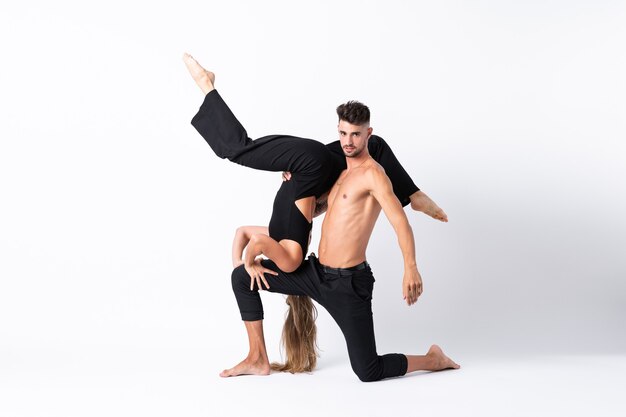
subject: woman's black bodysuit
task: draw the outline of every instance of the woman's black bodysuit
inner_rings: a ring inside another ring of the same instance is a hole
[[[268,171],[291,171],[291,179],[282,183],[275,197],[272,214],[269,225],[269,236],[278,242],[284,239],[293,240],[301,245],[303,260],[306,254],[312,225],[296,205],[295,201],[312,196],[318,198],[332,187],[334,183],[346,166],[345,157],[338,141],[325,145],[315,140],[285,135],[271,135],[252,140],[216,90],[212,90],[206,96],[198,112],[193,118],[191,123],[211,147],[217,156],[248,167]],[[410,195],[419,190],[397,160],[389,147],[382,138],[372,135],[369,140],[368,147],[370,154],[385,170],[392,183],[396,195],[403,206],[408,204]]]

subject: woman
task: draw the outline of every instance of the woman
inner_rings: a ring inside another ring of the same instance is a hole
[[[257,257],[262,254],[273,261],[282,271],[291,272],[298,268],[304,259],[309,243],[316,203],[332,186],[346,166],[345,157],[338,141],[326,146],[317,141],[284,135],[273,135],[251,140],[243,128],[214,87],[215,75],[204,69],[189,54],[184,54],[183,59],[192,76],[205,95],[204,101],[191,122],[218,156],[248,167],[270,171],[289,171],[291,179],[283,182],[275,197],[272,214],[268,227],[256,226],[246,226],[237,230],[232,250],[233,266],[243,264],[251,279],[251,290],[256,282],[259,289],[264,285],[269,288],[264,274],[277,274],[262,266]],[[287,296],[287,303],[290,307],[283,333],[283,340],[286,346],[287,360],[285,365],[273,364],[273,369],[294,372],[310,371],[314,368],[316,360],[315,343],[315,308],[309,297]],[[368,148],[373,158],[383,166],[394,186],[394,191],[403,205],[409,204],[409,198],[419,190],[404,170],[382,138],[373,136],[369,139]],[[245,256],[241,258],[245,247]]]

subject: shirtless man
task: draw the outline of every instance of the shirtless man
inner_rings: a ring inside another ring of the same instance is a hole
[[[271,260],[257,260],[254,275],[250,277],[242,265],[234,269],[232,276],[233,289],[248,334],[250,349],[248,356],[235,367],[223,371],[220,375],[226,377],[245,374],[266,375],[270,373],[270,365],[267,355],[263,333],[263,310],[258,290],[262,289],[283,294],[309,296],[328,311],[338,324],[346,339],[352,369],[362,381],[375,381],[419,370],[435,371],[452,368],[457,370],[460,366],[445,355],[437,345],[432,345],[426,355],[407,355],[396,353],[378,355],[376,351],[371,306],[374,278],[365,257],[367,245],[377,219],[382,209],[394,228],[404,260],[404,275],[402,285],[403,298],[409,306],[414,304],[422,292],[422,281],[416,265],[413,233],[407,218],[382,167],[374,161],[368,153],[367,142],[372,133],[369,123],[369,109],[359,102],[350,102],[338,107],[340,143],[346,157],[347,166],[329,192],[319,248],[319,261],[313,253],[299,269],[291,273],[281,272]]]

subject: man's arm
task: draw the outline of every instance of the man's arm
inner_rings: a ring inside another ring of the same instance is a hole
[[[414,304],[422,292],[422,282],[421,277],[417,269],[415,258],[415,244],[412,230],[401,204],[393,192],[392,184],[382,168],[376,164],[369,171],[372,187],[370,193],[380,204],[386,216],[394,228],[404,259],[404,275],[402,289],[404,298],[409,306]]]

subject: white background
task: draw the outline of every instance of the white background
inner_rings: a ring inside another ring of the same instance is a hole
[[[268,389],[266,400],[289,411],[290,404],[309,403],[328,371],[357,391],[356,397],[376,395],[392,385],[359,383],[351,372],[341,332],[321,308],[319,320],[320,369],[311,376],[278,375],[221,380],[216,373],[244,358],[248,345],[230,284],[230,243],[237,225],[267,223],[280,174],[251,171],[217,158],[190,123],[203,98],[180,59],[186,50],[217,75],[216,87],[252,137],[281,132],[329,142],[337,138],[335,106],[353,98],[370,105],[373,130],[387,140],[416,183],[444,209],[451,220],[446,225],[406,208],[415,236],[418,263],[426,290],[416,305],[407,308],[401,297],[402,259],[391,225],[381,216],[367,253],[377,280],[373,306],[379,352],[423,353],[435,342],[461,364],[491,364],[491,360],[527,361],[565,356],[619,358],[625,371],[626,249],[626,5],[619,1],[337,1],[144,2],[59,2],[5,3],[0,8],[0,414],[4,415],[225,414],[257,389]],[[282,295],[264,294],[266,339],[271,360],[280,360],[278,342],[285,307]],[[423,384],[438,402],[455,374],[448,372],[418,379],[394,379],[395,388]],[[307,410],[314,414],[330,404],[345,415],[356,408],[349,402],[320,401]],[[303,388],[290,396],[272,390],[272,380]],[[462,413],[485,411],[470,397]],[[317,248],[319,221],[311,248]],[[261,398],[249,406],[263,407]]]

